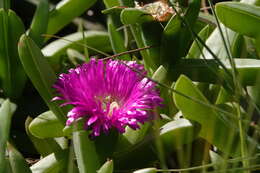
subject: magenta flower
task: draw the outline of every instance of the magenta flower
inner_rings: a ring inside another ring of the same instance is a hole
[[[140,124],[152,119],[153,115],[153,111],[157,106],[161,106],[162,100],[159,95],[159,92],[156,88],[156,84],[148,79],[144,77],[145,72],[143,66],[133,61],[106,60],[108,61],[91,59],[89,63],[85,64],[74,69],[70,69],[68,74],[61,74],[58,80],[54,86],[60,95],[53,100],[63,100],[66,102],[61,106],[68,105],[72,105],[75,107],[67,113],[68,119],[66,124],[69,125],[76,120],[81,117],[85,118],[85,128],[92,130],[91,136],[99,136],[101,132],[108,133],[111,128],[116,128],[121,133],[125,133],[125,127],[128,126],[134,129],[138,129]],[[142,75],[134,70],[140,71]]]

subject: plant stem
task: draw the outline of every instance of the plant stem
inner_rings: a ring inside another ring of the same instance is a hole
[[[237,109],[238,121],[239,130],[241,147],[241,153],[242,157],[247,157],[248,155],[247,146],[245,138],[244,130],[241,118],[242,118],[241,115],[240,105],[238,104],[236,104]],[[249,163],[248,160],[242,160],[243,165],[245,168],[249,167]],[[250,171],[248,170],[244,172],[250,173]]]

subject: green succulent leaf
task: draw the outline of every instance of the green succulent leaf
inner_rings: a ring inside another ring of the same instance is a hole
[[[125,6],[129,7],[133,7],[134,5],[134,0],[117,0],[121,3],[119,4]]]
[[[10,143],[8,146],[9,160],[11,167],[13,173],[30,173],[32,172],[29,167],[27,162],[25,160],[21,153],[14,148]]]
[[[163,65],[159,66],[158,68],[154,73],[152,77],[152,79],[158,82],[163,83],[166,79],[168,71]]]
[[[22,93],[26,80],[26,76],[19,60],[19,54],[18,56],[17,46],[20,36],[25,32],[23,24],[21,20],[14,12],[10,10],[6,11],[0,8],[0,43],[0,80],[1,84],[0,87],[4,90],[4,95],[10,98],[18,98]]]
[[[150,125],[149,124],[145,124],[141,126],[140,129],[136,130],[134,130],[128,127],[127,126],[126,131],[123,135],[127,141],[133,145],[143,140],[143,139],[148,131],[150,127]]]
[[[199,90],[192,82],[192,81],[182,74],[175,85],[175,90],[185,95],[186,97],[175,92],[173,95],[176,105],[182,112],[185,118],[198,122],[201,126],[200,136],[205,139],[209,142],[214,145],[221,151],[228,155],[235,157],[240,155],[241,149],[240,151],[241,145],[239,135],[237,128],[236,121],[230,121],[227,116],[206,105],[210,105],[209,101],[205,97]],[[247,136],[246,139],[248,146],[255,147],[256,143],[251,138]]]
[[[47,0],[40,0],[35,13],[32,21],[31,24],[28,34],[35,42],[38,46],[42,46],[44,39],[43,35],[41,34],[45,34],[47,30],[48,25],[49,13],[49,4]]]
[[[94,141],[91,141],[89,138],[88,132],[85,130],[78,130],[80,131],[75,131],[73,134],[73,140],[74,148],[78,165],[80,173],[91,173],[95,172],[99,169],[101,165],[100,164],[99,157],[98,157],[94,143]]]
[[[61,0],[56,6],[50,13],[49,15],[49,19],[47,31],[47,34],[54,34],[58,32],[61,29],[68,24],[76,17],[81,15],[82,14],[89,8],[96,3],[97,0]]]
[[[63,125],[57,118],[53,112],[49,111],[43,113],[38,116],[30,123],[29,127],[30,133],[31,133],[35,136],[42,139],[43,138],[51,138],[60,137],[64,136],[63,130],[64,126]]]
[[[61,123],[65,123],[65,115],[63,111],[56,102],[52,101],[51,101],[54,97],[54,91],[52,87],[56,80],[56,76],[54,72],[48,63],[46,58],[42,55],[40,48],[36,45],[30,37],[25,35],[22,35],[20,39],[18,47],[20,58],[20,59],[27,74],[31,80],[33,84],[49,107],[55,114]]]
[[[222,2],[224,3],[219,3],[216,5],[216,9],[217,15],[220,20],[224,25],[241,34],[251,37],[255,38],[260,37],[260,30],[259,32],[260,24],[260,7],[254,6],[256,5],[251,5],[243,3],[233,2]]]
[[[121,16],[121,22],[126,25],[131,24],[142,23],[152,21],[154,20],[152,16],[148,13],[146,11],[134,8],[127,8],[123,10],[122,10],[121,14],[120,18]]]
[[[11,123],[12,114],[13,114],[16,108],[17,107],[8,100],[5,100],[2,104],[1,102],[0,113],[0,123],[1,121],[0,130],[0,173],[5,172],[6,168],[6,162],[5,157],[6,145],[9,138],[9,135]]]
[[[26,133],[32,142],[34,146],[41,156],[44,157],[54,152],[60,151],[62,149],[59,145],[55,140],[56,139],[51,138],[45,139],[41,139],[36,137],[30,133],[29,126],[33,119],[30,117],[29,116],[26,120],[25,125]]]
[[[68,48],[74,49],[83,52],[84,50],[84,46],[87,46],[90,55],[97,54],[97,53],[101,54],[104,52],[111,52],[112,50],[109,39],[109,36],[107,32],[99,31],[87,31],[83,33],[87,43],[87,45],[84,45],[85,41],[83,38],[83,36],[82,32],[77,32],[66,36],[62,38],[52,42],[43,48],[42,51],[43,55],[47,57],[51,64],[56,67],[59,66],[61,59],[61,55],[65,55]]]
[[[68,150],[61,150],[63,151],[56,152],[49,155],[43,158],[39,161],[30,167],[30,168],[32,171],[32,173],[59,173],[64,171],[65,168],[66,170],[68,159]]]
[[[109,160],[103,164],[101,168],[96,172],[98,173],[113,173],[113,161],[111,160]]]
[[[166,123],[165,125],[161,127],[160,133],[160,137],[167,148],[167,151],[169,151],[173,149],[175,149],[175,150],[182,147],[184,144],[188,144],[192,142],[197,136],[200,129],[199,125],[194,122],[190,121],[186,119],[182,118],[177,120]]]
[[[132,173],[157,173],[157,169],[155,168],[145,168],[143,169],[137,170]]]
[[[182,74],[184,74],[190,78],[194,81],[200,82],[213,83],[222,84],[226,77],[226,73],[223,68],[220,68],[216,61],[212,59],[207,60],[201,59],[181,59],[172,70],[171,68],[169,74],[171,74],[170,78],[175,81]],[[236,69],[238,73],[239,79],[242,85],[244,86],[253,85],[257,82],[258,76],[260,73],[260,60],[252,59],[234,59],[234,61],[236,65]],[[231,66],[228,60],[227,60],[221,62],[225,65],[226,69],[231,71]]]
[[[127,50],[124,45],[124,41],[122,36],[120,32],[117,31],[113,22],[112,23],[112,19],[108,19],[108,25],[107,23],[108,27],[109,37],[111,45],[115,54],[120,53],[128,51]],[[118,58],[125,60],[129,60],[131,59],[130,55],[126,54],[126,55],[121,56]]]
[[[120,4],[118,0],[103,0],[104,4],[105,4],[106,8],[112,8],[113,7],[121,5]]]
[[[195,26],[195,22],[199,14],[200,7],[201,3],[201,0],[192,0],[189,7],[182,18],[179,13],[172,17],[169,21],[164,29],[162,38],[161,45],[160,53],[161,63],[170,64],[174,64],[181,58],[186,55],[188,51],[190,46],[190,42],[192,41],[192,36],[191,31],[194,27]]]
[[[195,58],[200,58],[201,53],[203,49],[203,44],[201,44],[198,40],[194,40],[192,44],[186,57],[187,58],[192,58],[197,59]],[[207,39],[210,35],[212,31],[212,27],[211,29],[210,25],[205,26],[198,34],[198,38],[199,36],[201,40],[206,41]]]

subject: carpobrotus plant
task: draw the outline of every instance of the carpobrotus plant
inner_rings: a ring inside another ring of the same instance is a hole
[[[259,172],[260,162],[259,124],[260,106],[260,45],[260,0],[228,0],[222,3],[214,3],[208,0],[62,0],[56,5],[57,0],[40,0],[30,27],[25,28],[22,21],[27,21],[27,12],[35,8],[27,8],[28,1],[14,1],[10,7],[10,0],[0,0],[0,173],[78,173],[107,173],[132,172],[136,173],[179,172],[191,173],[204,172]],[[11,10],[16,4],[20,9],[18,15],[26,14],[26,18],[20,18]]]

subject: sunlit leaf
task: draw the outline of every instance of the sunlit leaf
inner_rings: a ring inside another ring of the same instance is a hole
[[[18,47],[20,58],[20,59],[27,74],[38,91],[44,100],[45,102],[49,107],[55,114],[61,123],[65,123],[65,115],[63,111],[60,107],[56,102],[51,101],[54,97],[54,91],[52,87],[52,86],[56,81],[56,76],[54,72],[48,63],[46,58],[42,55],[41,51],[37,45],[35,44],[31,38],[25,35],[23,35],[20,39]]]
[[[68,48],[74,49],[83,52],[84,48],[84,46],[87,46],[90,55],[102,54],[102,52],[109,52],[112,50],[109,39],[109,36],[107,32],[97,31],[85,31],[84,34],[87,44],[88,45],[84,45],[84,41],[82,32],[77,32],[69,35],[57,40],[52,42],[44,47],[42,50],[43,55],[47,57],[52,65],[59,65],[59,64],[61,60],[61,55],[65,55]],[[90,49],[93,48],[95,49]]]
[[[254,37],[255,38],[260,36],[260,30],[259,32],[260,24],[260,7],[254,6],[256,5],[251,5],[242,3],[234,2],[224,2],[222,3],[218,3],[216,6],[216,10],[218,17],[222,23],[226,26],[239,33],[250,37]],[[239,22],[236,21],[239,20]]]
[[[109,160],[103,164],[101,168],[96,172],[98,173],[113,173],[113,161],[111,160]]]
[[[60,152],[53,153],[43,158],[39,161],[30,167],[33,173],[58,173],[62,172],[63,169],[67,167],[68,155],[68,150],[64,150],[62,151],[58,151]]]
[[[161,127],[160,136],[160,137],[165,145],[167,146],[167,150],[169,151],[171,150],[180,148],[185,144],[191,143],[197,136],[200,129],[199,125],[194,122],[190,121],[186,119],[177,119],[179,120],[172,121],[168,123]]]
[[[46,139],[41,139],[36,137],[30,133],[29,128],[29,124],[31,123],[32,119],[33,118],[29,117],[26,120],[25,125],[26,133],[32,142],[34,146],[39,153],[40,155],[44,157],[54,152],[61,150],[61,148],[57,142],[52,138]]]
[[[56,6],[50,13],[49,17],[49,21],[47,30],[47,34],[54,34],[58,32],[61,29],[68,24],[76,17],[81,15],[85,11],[93,5],[95,4],[96,0],[61,0]]]
[[[30,132],[35,136],[39,138],[47,138],[60,137],[64,136],[63,129],[64,127],[54,114],[50,111],[48,111],[43,113],[38,116],[30,123],[29,128]]]
[[[80,173],[92,173],[97,171],[100,167],[101,166],[100,163],[96,150],[94,143],[94,141],[90,140],[89,137],[88,132],[85,130],[80,130],[73,132],[73,140],[74,148],[78,165]]]
[[[133,172],[135,173],[157,173],[157,169],[155,168],[146,168],[142,169],[139,170]]]
[[[186,57],[187,58],[199,58],[201,54],[203,49],[203,45],[197,40],[194,40],[192,44]],[[206,40],[209,36],[210,35],[212,30],[208,24],[207,26],[202,29],[198,34],[198,36],[202,39],[200,40],[206,41]]]

